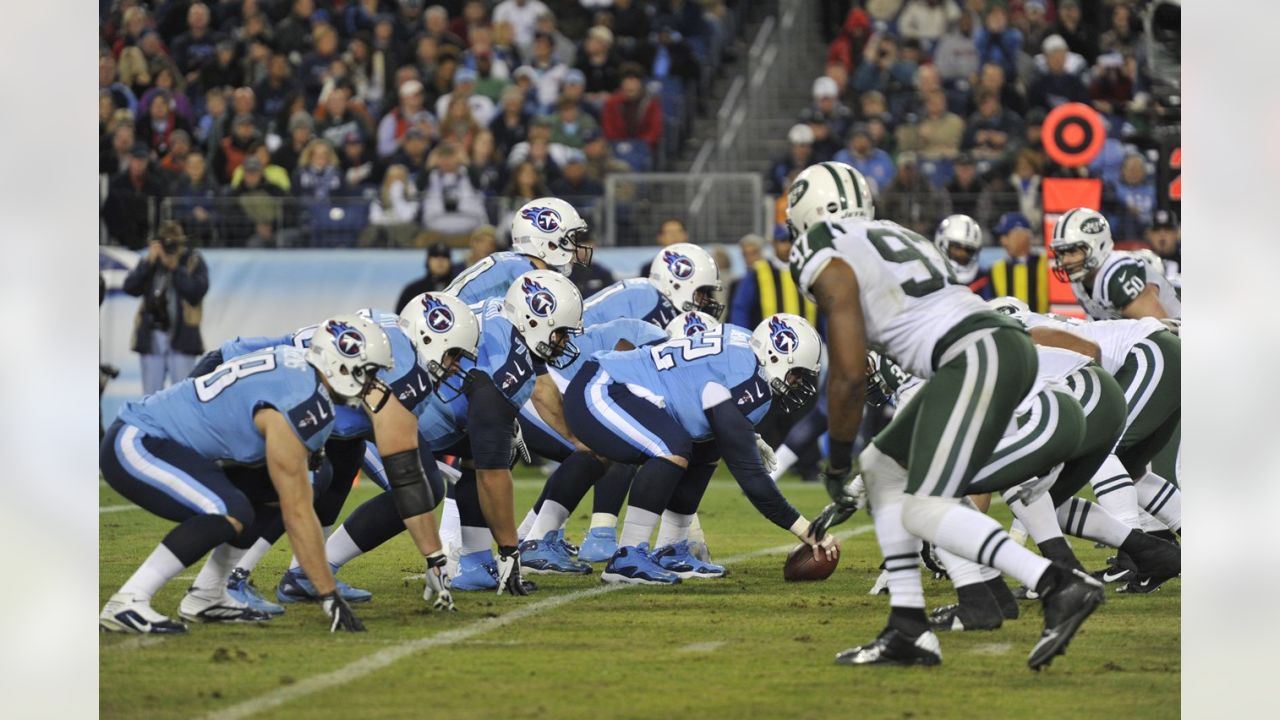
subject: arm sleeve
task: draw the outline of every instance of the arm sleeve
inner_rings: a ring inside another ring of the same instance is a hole
[[[470,440],[474,462],[477,470],[510,468],[516,410],[487,375],[474,370],[467,389],[468,405],[467,430]]]
[[[156,263],[144,258],[128,273],[122,284],[122,289],[128,294],[132,296],[140,296],[145,290],[148,281],[154,272]]]
[[[721,403],[707,411],[709,421],[715,434],[720,451],[733,476],[758,512],[779,527],[789,530],[801,514],[786,500],[764,469],[755,442],[755,430],[745,416],[730,401]]]
[[[173,274],[174,282],[174,287],[183,300],[192,305],[199,305],[208,290],[209,286],[207,266],[201,256],[192,250],[192,258],[186,263],[180,264]]]

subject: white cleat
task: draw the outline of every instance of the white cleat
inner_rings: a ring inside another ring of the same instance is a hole
[[[272,616],[264,612],[257,610],[242,602],[236,600],[226,593],[225,586],[220,586],[217,590],[210,591],[191,588],[180,603],[178,613],[181,618],[190,622],[262,622],[270,620]],[[205,593],[218,593],[211,597]]]
[[[181,634],[187,631],[185,624],[173,620],[155,611],[146,600],[135,600],[132,594],[115,593],[101,611],[99,622],[100,629],[104,631],[135,634]]]

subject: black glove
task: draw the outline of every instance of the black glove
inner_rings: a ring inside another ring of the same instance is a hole
[[[841,469],[834,469],[828,466],[820,472],[820,479],[824,485],[830,498],[836,503],[856,507],[856,500],[846,492],[846,486],[854,472],[852,466]]]
[[[321,596],[322,607],[330,619],[330,632],[336,632],[340,629],[350,632],[364,632],[365,628],[361,620],[356,616],[347,603],[336,591]]]
[[[500,547],[497,562],[498,575],[497,579],[498,585],[497,594],[501,595],[506,592],[512,595],[528,595],[528,590],[522,581],[520,570],[520,555],[517,547]]]
[[[811,522],[809,530],[815,540],[821,540],[831,528],[847,521],[858,510],[856,505],[846,505],[839,502],[833,502],[825,507],[817,517]]]

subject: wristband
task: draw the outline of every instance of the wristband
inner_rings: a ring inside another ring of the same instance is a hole
[[[801,514],[792,525],[790,529],[791,532],[798,537],[803,538],[811,523]]]
[[[852,466],[853,446],[852,442],[838,441],[833,439],[829,441],[828,465],[830,468],[843,469],[847,469]]]

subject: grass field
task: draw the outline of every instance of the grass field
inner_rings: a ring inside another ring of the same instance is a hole
[[[1024,660],[1042,625],[1038,603],[1025,603],[1023,616],[995,632],[941,635],[944,665],[932,669],[850,668],[833,665],[835,652],[872,639],[885,623],[887,600],[865,594],[878,574],[879,552],[864,513],[847,523],[840,567],[826,583],[783,583],[780,566],[791,537],[759,517],[723,471],[708,489],[701,515],[715,559],[729,564],[730,577],[719,581],[689,581],[675,588],[605,589],[595,576],[574,578],[535,576],[542,589],[525,599],[458,592],[456,614],[428,614],[421,600],[421,582],[404,579],[423,567],[406,535],[343,569],[342,578],[375,593],[372,603],[356,606],[368,633],[330,635],[318,607],[291,605],[285,615],[260,626],[192,626],[189,635],[164,639],[105,634],[100,639],[100,708],[102,717],[497,718],[829,718],[837,713],[862,717],[1176,718],[1180,702],[1180,580],[1149,596],[1114,595],[1091,618],[1064,656],[1038,675],[1028,670]],[[150,551],[171,525],[140,510],[107,509],[100,516],[100,606]],[[287,542],[281,542],[253,574],[264,593],[273,587],[290,558]],[[787,497],[811,518],[826,501],[822,487],[783,481]],[[196,567],[158,593],[154,607],[171,616]],[[537,497],[540,475],[516,480],[517,516]],[[925,580],[930,607],[955,600],[949,583]],[[1088,567],[1100,567],[1107,553],[1079,540],[1073,545]],[[570,520],[569,537],[581,539],[590,506]],[[346,512],[378,490],[367,482],[353,492]],[[117,509],[127,502],[103,485],[100,504]],[[1007,522],[1007,508],[997,504],[992,513]]]

